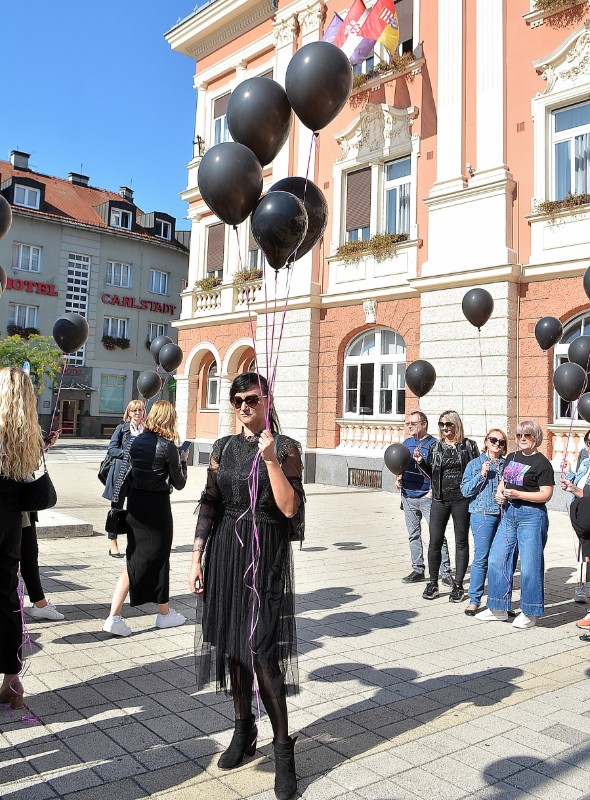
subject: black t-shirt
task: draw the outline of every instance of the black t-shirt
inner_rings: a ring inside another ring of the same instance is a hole
[[[441,489],[442,499],[445,501],[462,500],[463,496],[460,487],[462,476],[462,466],[460,456],[455,446],[443,444],[443,450],[441,466]]]
[[[553,466],[545,456],[538,452],[528,456],[520,451],[509,453],[506,457],[506,464],[502,475],[504,482],[505,488],[514,489],[524,492],[537,492],[541,486],[555,486]]]

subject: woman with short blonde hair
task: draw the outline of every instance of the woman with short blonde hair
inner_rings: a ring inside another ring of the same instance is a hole
[[[177,428],[177,414],[175,409],[169,402],[161,400],[154,403],[148,415],[144,426],[146,431],[150,431],[162,437],[178,444],[180,440]]]

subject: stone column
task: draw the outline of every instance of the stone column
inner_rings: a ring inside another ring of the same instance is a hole
[[[187,436],[188,410],[189,396],[189,375],[176,375],[176,401],[175,405],[177,413],[177,424],[179,433],[181,440],[185,440]]]
[[[218,437],[235,433],[234,413],[228,401],[230,387],[233,380],[226,374],[220,374],[219,396],[220,400],[219,406],[218,423]]]
[[[477,0],[476,11],[476,144],[476,177],[491,169],[505,171],[505,109],[504,86],[505,76],[504,53],[504,0]]]

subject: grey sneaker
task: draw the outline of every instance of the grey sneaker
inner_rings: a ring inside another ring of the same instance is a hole
[[[449,587],[453,587],[453,579],[451,574],[450,574],[440,578],[441,582],[445,585]]]
[[[578,604],[586,604],[587,600],[586,589],[585,585],[582,583],[578,583],[575,590],[574,595],[574,602]]]

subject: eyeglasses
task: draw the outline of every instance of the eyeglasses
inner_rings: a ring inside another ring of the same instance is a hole
[[[531,439],[531,441],[534,437],[530,434],[526,434],[524,433],[518,434],[517,432],[516,437],[516,439]]]
[[[590,445],[590,439],[584,439],[584,444],[589,445]]]
[[[266,398],[266,396],[262,396],[257,394],[254,394],[243,397],[237,395],[230,399],[230,403],[234,406],[235,409],[240,409],[245,402],[249,408],[255,408],[258,404],[261,398]]]
[[[415,427],[421,424],[422,423],[420,421],[416,422],[409,421],[411,422],[406,423],[406,427],[410,428],[411,427]]]
[[[438,426],[440,429],[451,428],[455,427],[455,424],[450,422],[440,422],[439,421]]]
[[[489,442],[494,445],[498,445],[502,447],[506,445],[506,440],[497,438],[489,435],[488,440]]]

